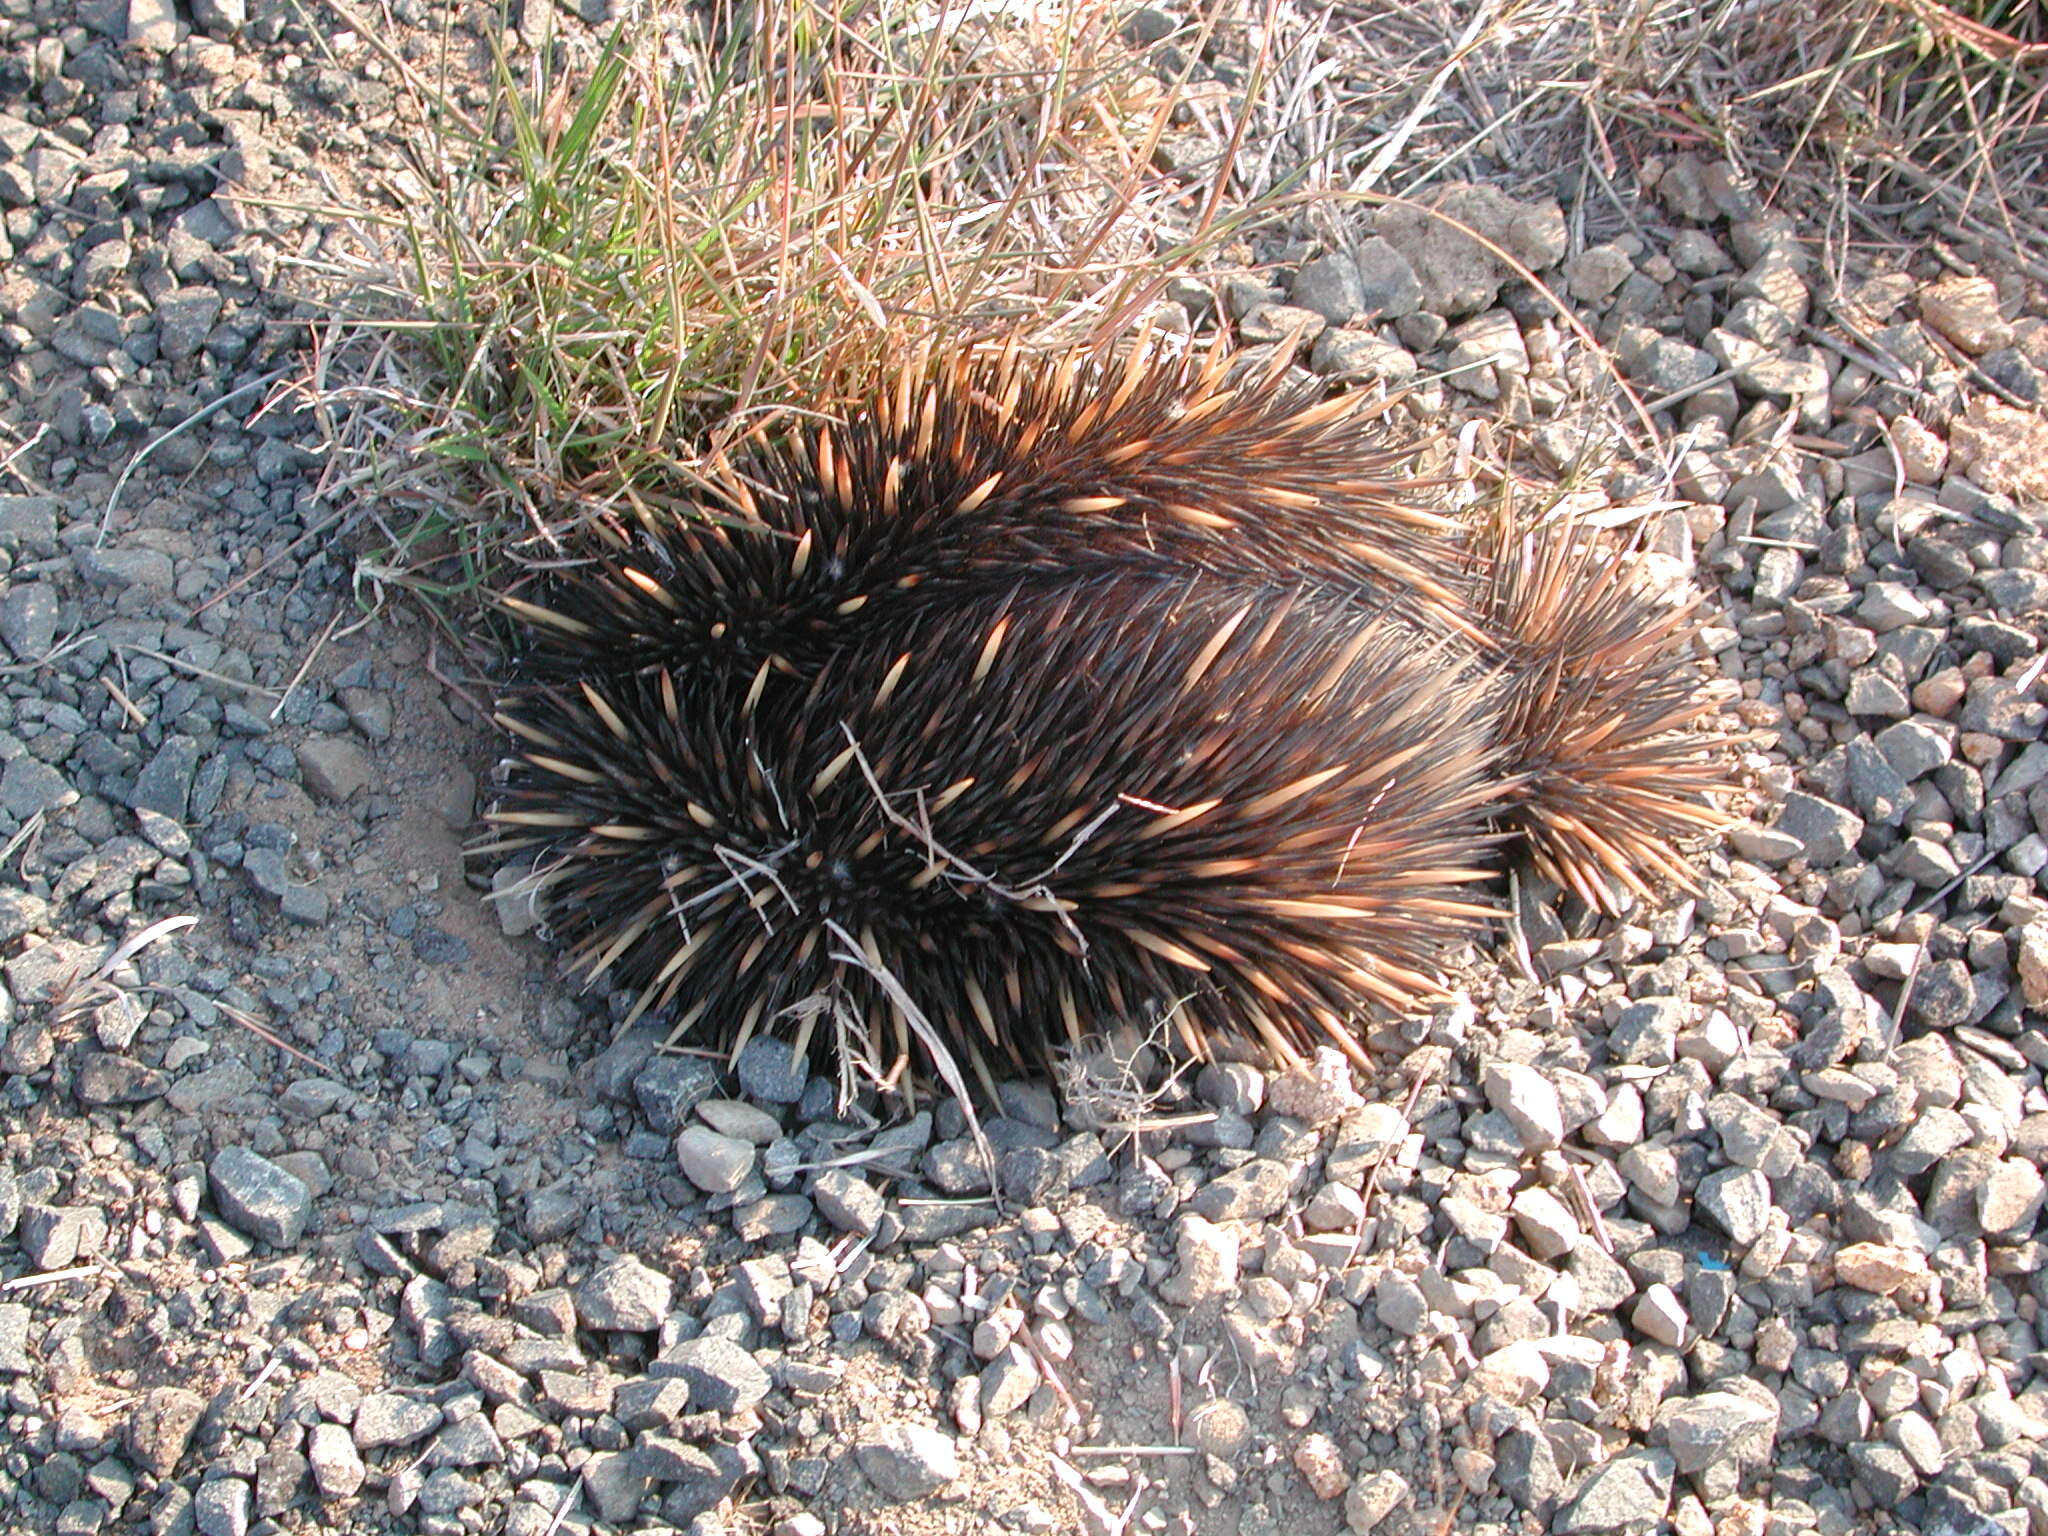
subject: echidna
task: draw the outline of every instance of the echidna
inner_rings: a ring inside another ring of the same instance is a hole
[[[723,478],[719,503],[658,504],[628,492],[639,527],[621,530],[632,545],[539,604],[516,594],[504,600],[534,630],[529,672],[577,677],[599,656],[608,664],[806,669],[837,650],[856,615],[862,628],[936,601],[987,598],[1016,584],[1116,574],[1194,575],[1281,593],[1314,571],[1320,580],[1411,616],[1426,635],[1469,627],[1470,591],[1459,522],[1419,504],[1405,483],[1414,454],[1379,444],[1364,428],[1374,409],[1362,396],[1318,401],[1275,371],[1232,376],[1224,353],[1167,358],[1139,346],[1121,366],[1074,353],[1052,360],[1011,349],[914,362],[846,421],[793,432]]]
[[[521,741],[494,812],[501,850],[522,851],[575,970],[734,1048],[763,1028],[885,1065],[904,1056],[1030,1065],[1093,1029],[1151,1011],[1200,1054],[1233,1037],[1281,1059],[1328,1040],[1354,1054],[1361,1015],[1430,996],[1443,954],[1490,918],[1484,891],[1508,832],[1524,832],[1545,868],[1583,891],[1595,869],[1633,886],[1684,872],[1669,839],[1699,824],[1711,774],[1646,784],[1643,768],[1684,760],[1668,742],[1691,708],[1678,623],[1658,616],[1570,530],[1469,530],[1404,495],[1400,457],[1361,430],[1371,407],[1310,399],[1210,362],[1026,357],[1015,351],[911,367],[844,424],[795,435],[730,477],[722,510],[641,508],[635,545],[508,603],[534,640],[500,718]]]
[[[851,643],[806,682],[768,674],[759,689],[712,669],[690,677],[657,667],[609,683],[545,684],[516,693],[505,721],[528,746],[494,819],[544,849],[539,874],[574,965],[638,990],[640,1006],[680,1003],[686,1019],[729,1009],[719,1026],[748,1033],[783,1009],[828,996],[873,1037],[911,1044],[910,1005],[968,1055],[1029,1061],[1105,1019],[1159,1004],[1191,1046],[1236,1029],[1283,1053],[1324,1037],[1347,1046],[1359,1001],[1405,1002],[1422,990],[1448,936],[1473,933],[1491,911],[1466,889],[1492,870],[1488,815],[1501,791],[1489,680],[1456,681],[1401,626],[1157,578],[1096,577],[1043,590],[1023,587],[991,611],[950,604]]]

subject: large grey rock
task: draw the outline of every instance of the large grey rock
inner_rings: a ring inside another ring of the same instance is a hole
[[[86,547],[75,551],[73,562],[81,577],[94,586],[109,589],[137,587],[168,594],[175,586],[176,568],[170,556],[160,550],[144,547],[101,549]]]
[[[158,1387],[145,1390],[131,1411],[124,1433],[131,1461],[157,1479],[168,1479],[175,1470],[205,1409],[206,1400],[194,1392],[178,1387]]]
[[[2031,1231],[2044,1203],[2044,1175],[2035,1164],[2023,1158],[2002,1159],[1993,1167],[1976,1192],[1978,1220],[1988,1235],[2023,1234]]]
[[[1317,338],[1310,352],[1310,365],[1318,373],[1339,382],[1385,382],[1391,385],[1400,385],[1413,378],[1420,368],[1414,355],[1404,348],[1385,341],[1370,331],[1356,330],[1328,330]]]
[[[659,1356],[648,1373],[657,1376],[680,1376],[688,1385],[693,1406],[728,1415],[742,1412],[758,1403],[771,1387],[770,1377],[747,1350],[727,1338],[701,1337],[676,1344]]]
[[[636,1516],[649,1482],[637,1456],[629,1451],[595,1453],[583,1467],[583,1485],[600,1519],[610,1528],[624,1527]]]
[[[716,1063],[701,1057],[656,1055],[631,1075],[631,1094],[653,1130],[664,1135],[674,1134],[692,1109],[717,1091],[720,1074]]]
[[[1512,1123],[1525,1151],[1535,1153],[1554,1149],[1562,1144],[1564,1133],[1562,1107],[1556,1087],[1535,1067],[1522,1063],[1497,1062],[1486,1066],[1482,1083],[1489,1103]]]
[[[439,1426],[442,1419],[441,1411],[432,1403],[396,1392],[384,1392],[364,1397],[358,1405],[353,1425],[353,1444],[359,1452],[383,1447],[411,1445]]]
[[[209,1181],[216,1204],[232,1226],[277,1248],[287,1247],[298,1241],[311,1217],[313,1204],[310,1189],[302,1180],[247,1147],[231,1146],[217,1154],[208,1168]]]
[[[252,1490],[249,1482],[237,1477],[218,1477],[202,1483],[192,1499],[194,1522],[200,1536],[247,1536],[252,1508]]]
[[[1755,1241],[1764,1232],[1772,1208],[1769,1182],[1760,1171],[1744,1168],[1730,1168],[1711,1175],[1701,1181],[1695,1197],[1696,1206],[1707,1219],[1739,1245],[1746,1245]]]
[[[63,504],[53,496],[0,496],[0,531],[20,539],[20,547],[39,557],[57,554],[57,513]],[[20,279],[0,279],[0,312],[10,319],[17,319],[30,333],[35,331],[23,313],[8,313],[6,298]],[[63,297],[51,289],[56,303],[63,304]]]
[[[1659,1409],[1658,1423],[1674,1456],[1678,1472],[1690,1475],[1700,1474],[1722,1462],[1731,1467],[1761,1464],[1769,1459],[1778,1426],[1778,1413],[1755,1398],[1732,1392],[1713,1391],[1688,1399],[1668,1401]]]
[[[1352,255],[1359,285],[1360,311],[1367,319],[1398,320],[1416,312],[1422,305],[1423,290],[1413,267],[1397,248],[1383,238],[1373,237],[1362,243]]]
[[[157,55],[169,54],[176,46],[179,36],[179,21],[173,0],[127,0],[127,17],[126,40],[130,46]]]
[[[1658,1450],[1626,1452],[1597,1469],[1584,1483],[1577,1496],[1552,1525],[1557,1536],[1594,1536],[1598,1533],[1646,1533],[1659,1528],[1669,1508],[1676,1462],[1669,1452]]]
[[[1496,1448],[1497,1478],[1502,1489],[1522,1508],[1543,1512],[1551,1506],[1562,1491],[1563,1478],[1556,1462],[1555,1451],[1547,1435],[1537,1428],[1519,1428],[1502,1438]]]
[[[764,1036],[757,1036],[742,1049],[734,1068],[744,1094],[758,1102],[770,1104],[794,1104],[801,1098],[808,1078],[807,1064],[801,1059],[793,1060],[789,1043]]]
[[[24,755],[11,759],[0,773],[0,805],[19,822],[40,813],[51,813],[76,803],[79,797],[77,792],[59,771],[35,758]]]
[[[1609,298],[1635,270],[1634,262],[1618,245],[1604,243],[1589,247],[1564,262],[1563,274],[1572,297],[1584,303],[1597,304]]]
[[[1842,861],[1855,847],[1864,830],[1862,819],[1846,809],[1803,792],[1792,792],[1785,797],[1776,825],[1776,829],[1799,839],[1809,862],[1814,868],[1826,868]]]
[[[699,1189],[712,1194],[729,1193],[739,1187],[754,1170],[757,1154],[753,1145],[737,1138],[723,1135],[703,1125],[690,1125],[677,1135],[675,1146],[678,1163],[686,1177]]]
[[[310,791],[321,799],[338,804],[344,802],[371,782],[374,772],[370,757],[361,747],[342,737],[315,737],[304,743],[296,753],[302,779]]]
[[[215,289],[204,287],[184,287],[170,291],[156,306],[159,348],[166,359],[173,362],[189,358],[198,352],[222,311],[222,298]]]
[[[679,1377],[643,1378],[623,1383],[616,1389],[611,1412],[628,1429],[636,1431],[666,1429],[685,1413],[690,1405],[688,1383]]]
[[[848,1169],[829,1169],[819,1173],[810,1193],[819,1211],[839,1230],[868,1235],[875,1231],[885,1211],[885,1203],[881,1194],[869,1183]]]
[[[192,0],[192,12],[195,25],[217,40],[228,41],[239,35],[248,20],[248,0]]]
[[[1908,779],[1884,753],[1881,736],[1876,743],[1865,737],[1856,737],[1848,744],[1845,755],[1848,787],[1857,809],[1865,819],[1887,825],[1898,825],[1913,801]]]
[[[1291,304],[1321,316],[1334,325],[1342,325],[1361,312],[1363,305],[1362,290],[1356,265],[1348,254],[1336,253],[1309,261],[1297,271],[1290,286],[1289,295]]]
[[[19,1303],[0,1304],[0,1377],[26,1375],[34,1369],[35,1363],[28,1350],[29,1308]]]
[[[505,1462],[505,1448],[502,1440],[484,1415],[479,1413],[457,1419],[446,1425],[436,1437],[428,1452],[429,1463],[443,1467],[495,1466]]]
[[[1249,1162],[1214,1179],[1186,1203],[1189,1210],[1212,1221],[1264,1219],[1284,1206],[1299,1169],[1272,1158],[1255,1158]]]
[[[137,777],[130,799],[131,807],[154,811],[170,820],[182,823],[187,819],[194,778],[199,764],[199,743],[189,735],[173,734],[166,737],[149,763]]]
[[[1396,1510],[1412,1504],[1412,1490],[1406,1479],[1396,1470],[1383,1469],[1360,1477],[1347,1490],[1344,1501],[1345,1527],[1355,1536],[1370,1536]]]
[[[873,1430],[856,1444],[855,1454],[861,1470],[882,1494],[895,1501],[908,1501],[932,1494],[959,1476],[960,1464],[953,1438],[925,1425],[899,1424]]]
[[[591,1274],[575,1292],[574,1303],[582,1326],[597,1331],[649,1332],[659,1328],[668,1315],[673,1287],[669,1278],[629,1255],[608,1263]]]
[[[0,599],[0,636],[19,660],[26,662],[38,661],[54,648],[60,606],[51,587],[41,581],[17,586]]]
[[[1649,1066],[1669,1066],[1676,1058],[1676,1045],[1679,1034],[1687,1021],[1689,1007],[1681,998],[1668,997],[1643,997],[1622,1010],[1608,1038],[1608,1049],[1618,1062]]]
[[[1000,1418],[1023,1406],[1028,1401],[1040,1382],[1040,1372],[1030,1355],[1019,1345],[1011,1344],[982,1371],[980,1379],[980,1406],[985,1419]]]
[[[74,1092],[82,1104],[96,1106],[140,1103],[163,1096],[170,1084],[166,1073],[126,1056],[107,1052],[95,1052],[86,1056],[80,1064],[74,1083]]]
[[[22,1247],[36,1268],[47,1271],[65,1269],[81,1258],[91,1258],[105,1248],[108,1231],[106,1216],[96,1205],[61,1206],[30,1202],[24,1206],[19,1223],[19,1236]]]
[[[1402,1272],[1390,1269],[1384,1272],[1375,1289],[1374,1299],[1375,1315],[1382,1324],[1398,1334],[1411,1337],[1420,1333],[1429,1317],[1428,1300],[1415,1280]]]
[[[348,1429],[337,1423],[322,1422],[314,1426],[309,1437],[307,1455],[316,1486],[322,1500],[337,1501],[353,1497],[361,1488],[367,1476],[367,1471]]]
[[[1923,965],[1911,1001],[1911,1012],[1914,1018],[1935,1029],[1947,1029],[1967,1021],[1975,1009],[1976,981],[1967,964],[1959,959],[1949,959]]]
[[[1465,231],[1480,235],[1532,270],[1543,270],[1563,258],[1568,235],[1561,208],[1553,201],[1520,203],[1491,187],[1452,183],[1433,196],[1433,210],[1404,204],[1383,207],[1374,218],[1375,231],[1408,261],[1420,283],[1422,309],[1453,319],[1483,310],[1492,303],[1513,270]]]

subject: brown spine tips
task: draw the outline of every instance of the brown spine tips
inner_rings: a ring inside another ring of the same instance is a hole
[[[1238,811],[1240,819],[1257,820],[1265,817],[1289,803],[1308,794],[1346,771],[1346,765],[1338,765],[1302,777],[1288,784],[1243,804]]]
[[[968,515],[985,503],[1000,485],[1003,475],[999,472],[991,475],[977,485],[962,498],[955,508],[956,515]]]
[[[911,660],[911,654],[906,651],[891,665],[876,693],[870,711],[878,715],[885,711],[892,696],[902,680]]]
[[[856,742],[850,745],[832,758],[814,777],[810,786],[810,792],[814,797],[823,793],[844,771],[854,761],[860,750]]]
[[[1221,625],[1188,667],[1181,680],[1181,689],[1184,693],[1198,684],[1251,612],[1253,604],[1247,603]]]
[[[620,575],[637,589],[671,612],[677,611],[680,606],[674,596],[650,576],[634,567],[621,566]]]
[[[1135,944],[1185,969],[1206,974],[1213,969],[1208,963],[1189,949],[1147,929],[1135,926],[1126,926],[1122,930]]]
[[[1211,799],[1177,810],[1165,813],[1139,827],[1131,834],[1134,841],[1145,841],[1163,836],[1207,815],[1224,803],[1221,799]]]
[[[741,715],[743,719],[751,719],[762,696],[768,679],[773,668],[773,658],[763,659],[751,682],[742,704]]]
[[[1152,362],[1151,344],[1155,323],[1152,316],[1148,314],[1137,337],[1133,340],[1118,387],[1106,406],[1105,417],[1112,417],[1126,406],[1149,370]]]
[[[649,827],[617,823],[605,823],[594,826],[590,829],[594,834],[614,841],[629,842],[644,842],[657,840],[663,835],[658,831]]]
[[[559,630],[564,633],[581,638],[588,638],[596,633],[590,625],[542,606],[509,596],[499,596],[498,603],[510,612],[532,623]]]
[[[1168,504],[1162,509],[1169,515],[1192,526],[1215,531],[1230,531],[1238,525],[1228,517],[1205,508],[1186,504]]]
[[[817,431],[815,453],[815,468],[817,478],[826,489],[835,488],[836,450],[831,428],[822,427]]]
[[[588,681],[579,684],[580,690],[593,711],[615,738],[622,743],[629,743],[633,738],[623,718]]]
[[[563,759],[536,753],[527,753],[526,760],[545,771],[578,783],[595,785],[604,782],[604,776],[598,772]]]
[[[1187,404],[1178,413],[1179,422],[1184,426],[1195,424],[1229,407],[1234,402],[1234,396],[1228,393],[1219,393]]]
[[[489,819],[496,824],[537,828],[549,828],[560,829],[580,827],[585,824],[585,817],[569,812],[511,811],[496,811],[489,814]]]
[[[973,684],[978,685],[984,681],[992,668],[1010,625],[1010,618],[1006,615],[992,627],[981,651],[971,678]]]
[[[500,726],[530,743],[545,749],[558,752],[564,750],[562,743],[556,738],[518,718],[499,712],[492,717]]]
[[[977,781],[976,777],[971,775],[962,778],[950,785],[933,799],[929,807],[929,814],[936,815],[941,813],[963,794],[973,787]]]
[[[1263,498],[1281,506],[1296,510],[1314,510],[1324,505],[1320,497],[1306,492],[1294,491],[1279,487],[1265,486],[1260,493]]]

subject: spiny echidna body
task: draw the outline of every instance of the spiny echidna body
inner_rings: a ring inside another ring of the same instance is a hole
[[[836,650],[846,635],[933,602],[990,599],[1017,585],[1116,574],[1192,575],[1280,593],[1301,583],[1305,567],[1326,583],[1393,608],[1430,636],[1468,625],[1470,580],[1458,521],[1417,504],[1403,478],[1413,456],[1377,445],[1362,427],[1369,409],[1356,398],[1318,402],[1272,375],[1229,377],[1221,355],[1165,360],[1140,349],[1121,367],[1070,356],[1050,362],[1014,351],[914,364],[847,421],[794,432],[723,478],[722,505],[657,508],[637,499],[632,547],[538,605],[516,595],[506,601],[535,631],[531,669],[574,678],[600,656],[612,664],[808,669]]]
[[[938,606],[897,631],[855,641],[807,681],[770,675],[758,691],[715,672],[682,679],[669,669],[515,692],[505,719],[528,746],[495,820],[545,849],[539,875],[574,963],[692,1019],[718,1007],[743,1032],[812,997],[837,997],[870,1035],[909,1037],[906,998],[968,1056],[1029,1062],[1105,1020],[1161,1004],[1190,1046],[1239,1030],[1281,1053],[1323,1038],[1353,1049],[1350,1023],[1362,998],[1397,1004],[1423,990],[1448,935],[1476,933],[1490,909],[1467,888],[1490,875],[1500,777],[1490,680],[1454,682],[1404,627],[1170,581],[1110,577],[1016,593],[994,610]]]
[[[911,368],[845,424],[794,436],[731,477],[719,516],[642,509],[633,544],[508,605],[534,641],[500,718],[521,739],[495,812],[500,849],[521,851],[575,969],[733,1048],[763,1028],[884,1067],[904,1056],[1031,1064],[1080,1034],[1152,1011],[1199,1054],[1234,1036],[1280,1059],[1329,1040],[1354,1053],[1362,1013],[1427,997],[1448,946],[1481,930],[1505,832],[1524,834],[1544,869],[1587,895],[1685,874],[1671,840],[1711,820],[1680,618],[1660,613],[1572,526],[1465,525],[1405,500],[1397,457],[1361,431],[1364,409],[1141,353],[1118,367],[1008,353]]]

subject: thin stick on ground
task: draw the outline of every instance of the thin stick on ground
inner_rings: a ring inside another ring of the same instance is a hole
[[[925,1017],[921,1008],[887,967],[870,959],[859,942],[838,921],[829,919],[822,925],[842,947],[832,957],[839,963],[867,973],[879,985],[925,1049],[934,1068],[962,1108],[970,1133],[991,1177],[992,1198],[1000,1210],[1003,1202],[999,1184],[992,1182],[997,1160],[973,1105],[973,1099],[964,1076],[942,1036]],[[987,1084],[992,1097],[994,1084]]]

